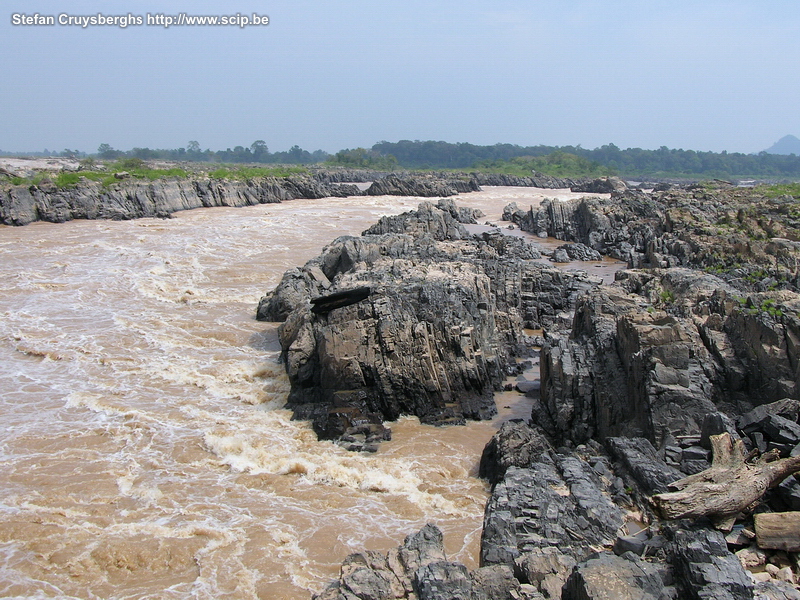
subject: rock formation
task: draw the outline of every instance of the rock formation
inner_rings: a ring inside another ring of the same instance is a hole
[[[279,202],[299,198],[318,198],[355,195],[361,193],[353,185],[323,184],[311,178],[291,178],[261,178],[243,181],[204,178],[188,179],[164,179],[148,182],[126,179],[107,187],[99,183],[86,180],[75,188],[61,189],[47,183],[26,187],[15,187],[0,191],[0,223],[8,225],[23,225],[36,221],[63,222],[75,219],[103,219],[124,220],[145,217],[167,217],[174,212],[201,207],[242,206]]]
[[[522,211],[509,205],[506,216],[530,231],[556,237],[628,260],[630,269],[619,273],[615,284],[582,286],[576,296],[550,304],[562,311],[574,306],[572,319],[552,318],[541,293],[535,296],[539,308],[525,317],[544,325],[540,389],[529,392],[533,407],[530,421],[507,421],[487,445],[481,459],[480,473],[493,487],[485,510],[480,569],[472,573],[451,563],[425,571],[431,583],[389,598],[484,598],[487,592],[473,586],[491,575],[502,582],[489,598],[596,600],[617,598],[776,599],[800,598],[796,584],[800,559],[795,538],[800,508],[800,480],[791,474],[800,466],[800,316],[798,277],[800,226],[787,199],[768,200],[751,191],[695,186],[652,192],[612,190],[611,197],[545,202],[539,210]],[[506,303],[500,276],[491,278],[498,314],[520,303]],[[721,508],[715,501],[742,497],[739,503]],[[466,253],[482,266],[480,251]],[[385,223],[379,230],[396,231]]]
[[[259,304],[258,319],[284,322],[279,331],[291,387],[288,404],[297,418],[310,419],[320,437],[340,440],[348,448],[374,450],[374,443],[386,435],[379,423],[406,414],[418,415],[424,422],[439,424],[463,423],[465,419],[486,419],[496,413],[493,394],[516,364],[513,355],[525,351],[524,327],[538,328],[555,320],[559,311],[570,309],[580,292],[598,283],[584,274],[566,274],[533,261],[540,255],[522,239],[487,233],[474,239],[457,220],[474,222],[474,212],[456,208],[452,201],[442,200],[438,206],[423,202],[417,211],[382,219],[360,237],[341,237],[325,248],[322,255],[286,273],[278,287]],[[355,289],[370,289],[358,300],[327,311],[315,309],[339,298],[352,297]]]

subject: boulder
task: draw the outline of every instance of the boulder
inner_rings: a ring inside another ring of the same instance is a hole
[[[493,485],[502,479],[509,466],[526,467],[535,461],[541,460],[542,455],[553,450],[540,429],[531,427],[523,421],[514,419],[504,422],[499,430],[484,448],[479,467],[479,476],[486,479]]]
[[[554,463],[535,462],[526,468],[509,466],[503,479],[494,488],[486,507],[481,545],[481,564],[513,564],[518,557],[539,548],[558,547],[561,552],[577,561],[586,559],[594,548],[611,547],[623,522],[623,510],[614,504],[606,487],[587,462],[574,454],[557,454],[552,457]]]
[[[604,552],[577,565],[564,586],[562,600],[659,600],[664,586],[662,579],[655,568],[630,552],[620,557],[612,553]]]
[[[708,529],[696,528],[694,529],[679,529],[672,532],[673,539],[670,546],[671,558],[678,585],[685,597],[697,600],[720,599],[743,600],[753,600],[753,583],[736,556],[729,551],[722,533]]]

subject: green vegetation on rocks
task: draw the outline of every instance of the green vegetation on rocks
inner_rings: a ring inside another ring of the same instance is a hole
[[[614,175],[615,171],[596,162],[575,154],[559,151],[543,156],[525,156],[515,157],[508,160],[490,160],[477,162],[472,168],[480,171],[494,173],[499,173],[524,177],[530,177],[534,172],[556,177],[568,178],[595,177]]]

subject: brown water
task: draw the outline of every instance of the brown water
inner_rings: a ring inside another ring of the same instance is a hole
[[[492,422],[442,429],[422,425],[408,417],[391,425],[395,436],[375,455],[357,455],[316,439],[309,427],[281,408],[289,386],[278,357],[276,325],[254,321],[257,300],[277,283],[285,269],[304,263],[337,235],[358,234],[381,216],[416,208],[419,198],[376,197],[293,201],[278,205],[185,211],[168,220],[85,221],[0,228],[0,498],[0,596],[28,598],[264,598],[308,598],[335,575],[346,554],[366,548],[385,551],[429,521],[443,528],[449,557],[475,566],[487,489],[475,476],[481,449],[503,419],[529,414],[525,398],[512,392],[498,396],[501,416]],[[543,191],[517,188],[491,188],[457,198],[459,204],[481,208],[496,221],[507,202],[539,203]]]

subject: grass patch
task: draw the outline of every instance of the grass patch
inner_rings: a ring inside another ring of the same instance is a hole
[[[204,173],[193,173],[179,167],[160,169],[148,167],[143,160],[136,158],[128,158],[107,164],[103,170],[97,169],[97,164],[93,163],[90,169],[78,171],[63,171],[55,174],[40,172],[29,178],[11,177],[7,179],[14,186],[37,186],[49,181],[59,189],[75,188],[85,179],[101,183],[105,187],[128,180],[117,178],[115,174],[126,172],[131,180],[152,181],[167,179],[186,179],[192,177],[203,177]],[[266,177],[284,178],[285,177],[310,174],[306,167],[292,166],[266,167],[245,167],[221,166],[208,173],[208,176],[216,179],[243,180]]]
[[[245,180],[250,179],[268,177],[272,177],[281,178],[300,175],[308,175],[310,171],[306,168],[297,166],[271,167],[239,167],[223,166],[208,173],[209,177],[217,179]]]
[[[767,198],[775,198],[785,196],[791,196],[796,200],[800,199],[800,183],[791,183],[789,184],[781,184],[764,186],[760,189]]]

